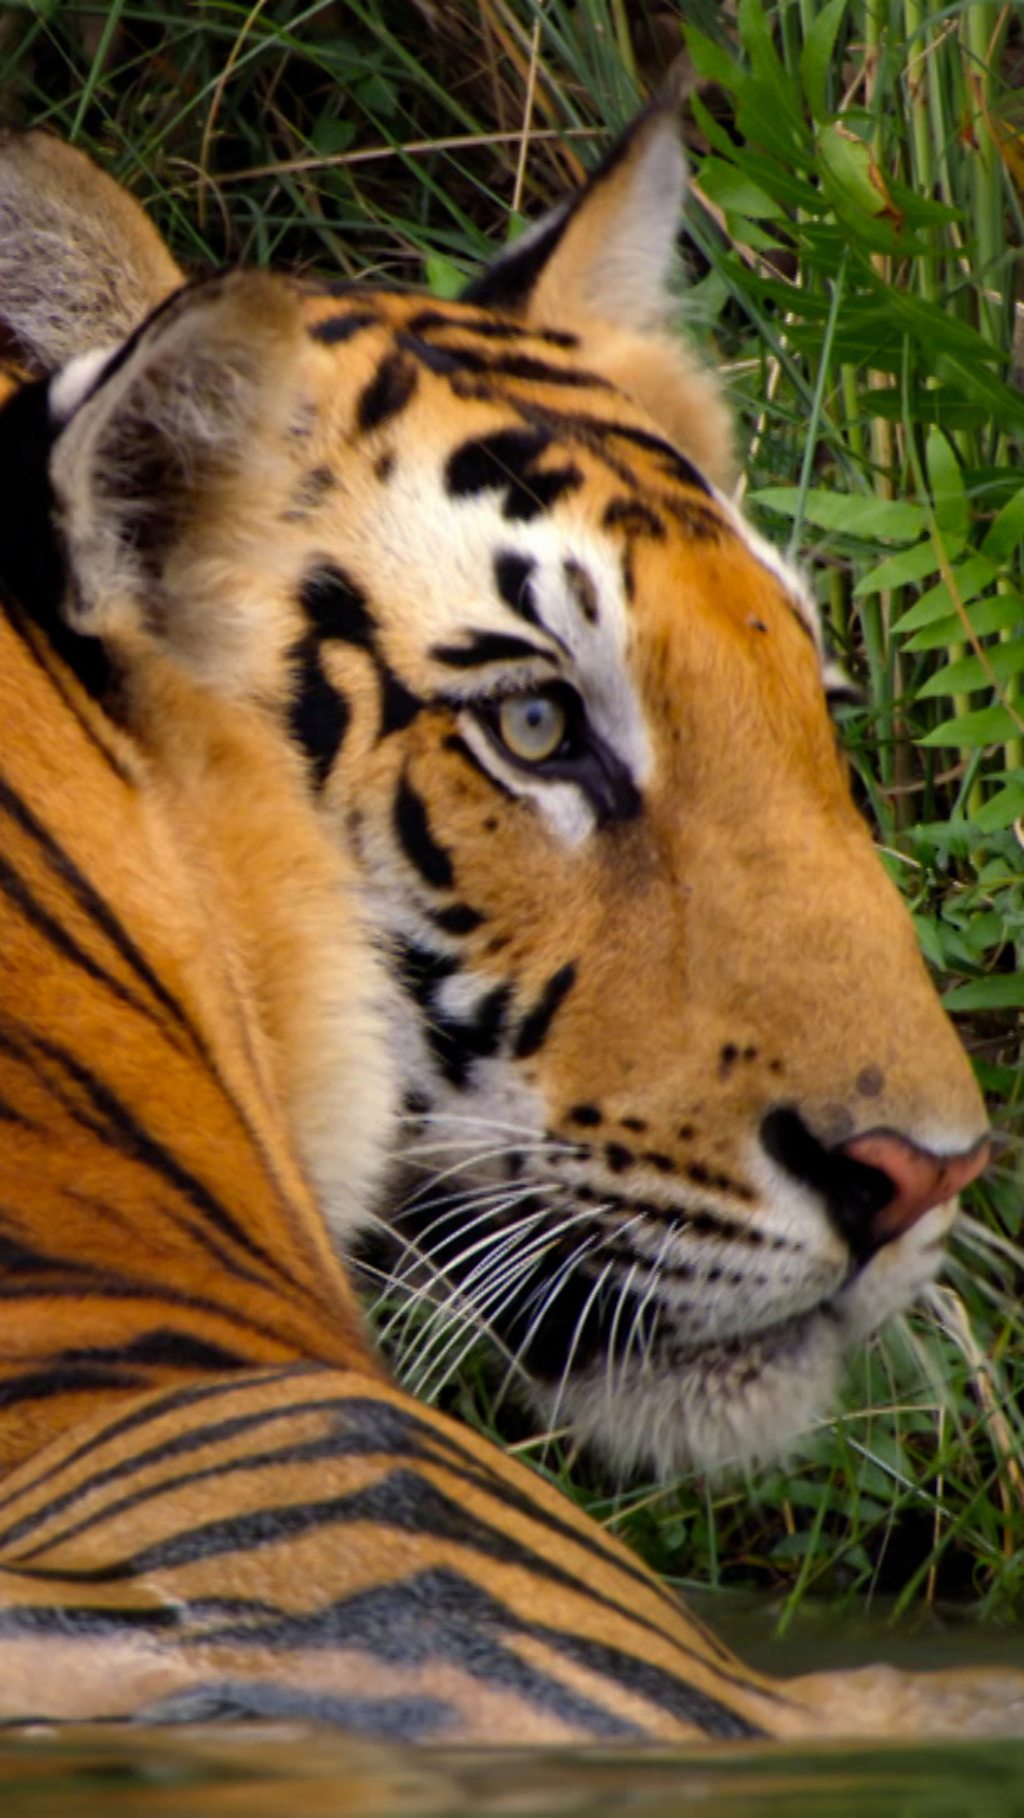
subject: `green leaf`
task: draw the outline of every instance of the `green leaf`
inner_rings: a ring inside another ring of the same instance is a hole
[[[737,95],[736,128],[743,141],[778,158],[784,166],[808,167],[813,157],[812,142],[803,122],[801,101],[796,87],[783,78],[780,84],[748,78]]]
[[[927,747],[976,749],[998,744],[1020,736],[1020,728],[1008,709],[1000,704],[954,717],[928,732],[918,740],[919,744]]]
[[[898,212],[909,225],[928,226],[947,225],[953,222],[963,222],[965,218],[963,210],[951,204],[942,203],[933,198],[924,196],[892,177],[887,177],[887,188],[893,203]]]
[[[1014,554],[1017,547],[1024,537],[1024,488],[1020,488],[1000,509],[985,535],[981,547],[985,555],[997,562],[1008,561]]]
[[[944,1006],[951,1011],[974,1011],[991,1009],[1024,1007],[1024,973],[1010,975],[1002,974],[971,981],[955,988],[946,994],[943,999]]]
[[[762,187],[774,200],[788,208],[806,211],[812,215],[823,215],[827,210],[827,205],[818,188],[807,179],[796,174],[791,163],[783,164],[777,158],[763,154],[746,144],[731,146],[729,160]]]
[[[695,27],[683,22],[682,29],[686,47],[698,76],[716,84],[729,93],[734,91],[743,78],[743,72],[738,62],[719,45]]]
[[[929,964],[937,971],[943,971],[946,967],[946,955],[940,931],[932,918],[914,914],[913,921],[918,942]]]
[[[823,187],[834,204],[843,205],[871,217],[885,213],[889,206],[889,199],[869,145],[838,121],[819,126],[815,140]]]
[[[808,30],[799,60],[800,77],[812,116],[817,121],[824,121],[829,114],[827,88],[829,74],[835,69],[834,52],[837,35],[849,0],[828,0],[826,4],[815,15]]]
[[[971,605],[968,615],[973,632],[980,637],[999,631],[1024,626],[1024,600],[1015,595],[998,595],[990,599],[978,601]],[[961,617],[957,614],[932,622],[906,640],[906,649],[923,652],[964,642],[965,630]]]
[[[963,940],[970,951],[976,955],[981,964],[987,953],[1004,945],[1007,938],[1006,924],[1003,915],[994,910],[987,913],[975,914],[963,927]]]
[[[936,371],[943,378],[955,377],[976,402],[983,402],[998,425],[1019,433],[1024,427],[1024,396],[1004,383],[984,368],[952,354],[942,354],[936,361]]]
[[[740,38],[750,62],[751,69],[758,80],[776,86],[776,92],[780,94],[790,86],[789,79],[776,51],[771,28],[761,0],[739,0],[737,22]]]
[[[882,500],[868,494],[849,496],[818,489],[810,489],[803,499],[803,518],[819,528],[868,540],[907,542],[920,535],[925,526],[925,514],[922,506],[910,502]],[[771,487],[759,489],[750,495],[755,502],[789,517],[795,517],[800,507],[801,494],[799,487]]]
[[[899,633],[913,631],[942,617],[956,614],[956,605],[948,583],[943,580],[932,587],[894,623],[892,629]],[[952,568],[951,573],[959,603],[967,605],[996,580],[997,572],[995,566],[982,555],[971,555],[961,564]]]
[[[985,650],[988,669],[976,652],[946,665],[925,679],[916,691],[918,698],[931,698],[954,695],[992,687],[992,675],[1000,682],[1024,671],[1024,638],[1009,642],[992,645]]]
[[[310,135],[311,146],[319,156],[330,156],[339,154],[347,150],[354,141],[356,134],[356,121],[350,118],[342,119],[325,114],[317,121]]]
[[[974,818],[982,832],[991,833],[1002,831],[1011,825],[1024,814],[1024,782],[1012,781],[996,792],[976,811]]]
[[[706,195],[727,213],[755,218],[779,218],[784,212],[759,185],[749,179],[741,170],[711,155],[703,160],[700,171],[700,184]]]
[[[868,572],[856,585],[853,591],[855,598],[864,598],[885,590],[916,583],[936,571],[940,560],[931,539],[886,559]],[[899,629],[900,620],[894,628]]]
[[[960,552],[966,539],[969,523],[969,509],[960,466],[953,448],[943,430],[936,425],[929,428],[926,439],[926,463],[936,520],[947,554],[952,557]]]
[[[450,300],[458,297],[464,288],[467,280],[467,272],[444,254],[435,251],[427,254],[424,263],[428,286],[434,295],[444,300]]]

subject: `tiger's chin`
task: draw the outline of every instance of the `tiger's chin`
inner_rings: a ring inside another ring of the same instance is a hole
[[[938,1273],[956,1208],[955,1199],[933,1209],[897,1242],[888,1246],[850,1276],[836,1294],[807,1311],[719,1343],[687,1348],[682,1332],[677,1343],[665,1334],[657,1351],[641,1360],[594,1365],[574,1376],[549,1398],[540,1392],[538,1404],[570,1423],[576,1436],[624,1478],[643,1472],[663,1481],[692,1470],[716,1474],[755,1471],[775,1462],[833,1409],[846,1359],[893,1315],[905,1310]]]

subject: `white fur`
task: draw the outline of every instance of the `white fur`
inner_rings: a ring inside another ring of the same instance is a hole
[[[116,349],[106,345],[79,356],[67,363],[51,382],[48,394],[49,411],[52,422],[57,426],[65,425],[97,382]]]

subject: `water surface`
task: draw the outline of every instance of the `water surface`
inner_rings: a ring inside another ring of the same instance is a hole
[[[697,1818],[1024,1818],[1024,1739],[896,1745],[722,1745],[680,1753],[660,1751],[435,1752],[353,1743],[332,1733],[284,1725],[144,1730],[125,1725],[0,1734],[0,1818],[226,1818],[680,1818],[691,1813]],[[1020,1630],[988,1628],[927,1613],[895,1632],[879,1616],[846,1618],[805,1605],[788,1635],[774,1634],[777,1611],[736,1598],[697,1598],[716,1630],[753,1663],[780,1673],[862,1664],[881,1657],[904,1669],[959,1665],[1024,1666],[1024,1637]]]
[[[97,1736],[96,1732],[19,1738],[0,1745],[0,1812],[10,1818],[198,1818],[482,1818],[762,1818],[1021,1818],[1024,1813],[1024,1742],[876,1748],[732,1747],[679,1755],[588,1752],[429,1754],[354,1745],[330,1736],[311,1736],[282,1728],[271,1734],[154,1732]]]

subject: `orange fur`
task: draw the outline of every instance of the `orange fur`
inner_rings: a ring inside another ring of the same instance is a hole
[[[335,298],[285,280],[238,273],[169,302],[111,371],[88,356],[50,388],[54,518],[66,586],[58,600],[32,575],[0,621],[0,931],[6,958],[0,1005],[0,1460],[0,1712],[6,1718],[300,1716],[387,1738],[503,1743],[1020,1730],[1024,1675],[826,1675],[782,1685],[745,1670],[623,1550],[542,1482],[383,1380],[334,1244],[389,1199],[405,1143],[393,1105],[393,1080],[467,1092],[490,1145],[495,1104],[534,1152],[553,1207],[611,1221],[616,1242],[647,1220],[678,1243],[666,1283],[699,1269],[702,1306],[744,1312],[701,1420],[712,1459],[760,1367],[776,1400],[815,1394],[814,1368],[789,1360],[808,1319],[855,1328],[928,1277],[952,1208],[937,1204],[872,1259],[862,1300],[844,1298],[852,1251],[813,1193],[772,1177],[760,1135],[783,1094],[824,1156],[880,1122],[970,1157],[984,1130],[976,1089],[849,796],[822,697],[817,629],[802,587],[663,441],[659,428],[723,473],[729,446],[706,382],[663,338],[679,154],[654,114],[571,216],[529,297],[496,312],[381,295]],[[560,706],[571,683],[603,732],[568,777],[512,764],[493,732],[494,687]],[[649,1371],[617,1371],[611,1356],[580,1389],[579,1425],[652,1426]],[[0,190],[31,237],[61,153],[0,150]],[[53,293],[60,307],[20,325],[41,366],[66,347],[84,273],[76,250]],[[144,230],[131,309],[159,303],[173,278]],[[434,934],[418,1009],[396,956]],[[666,1457],[683,1414],[671,1369],[659,1385]],[[758,1349],[789,1318],[795,1338],[779,1364]],[[429,1191],[467,1165],[451,1136]],[[105,335],[90,311],[75,351],[92,356]],[[101,640],[108,671],[83,689],[96,650],[66,633]],[[138,217],[121,212],[128,256]]]

